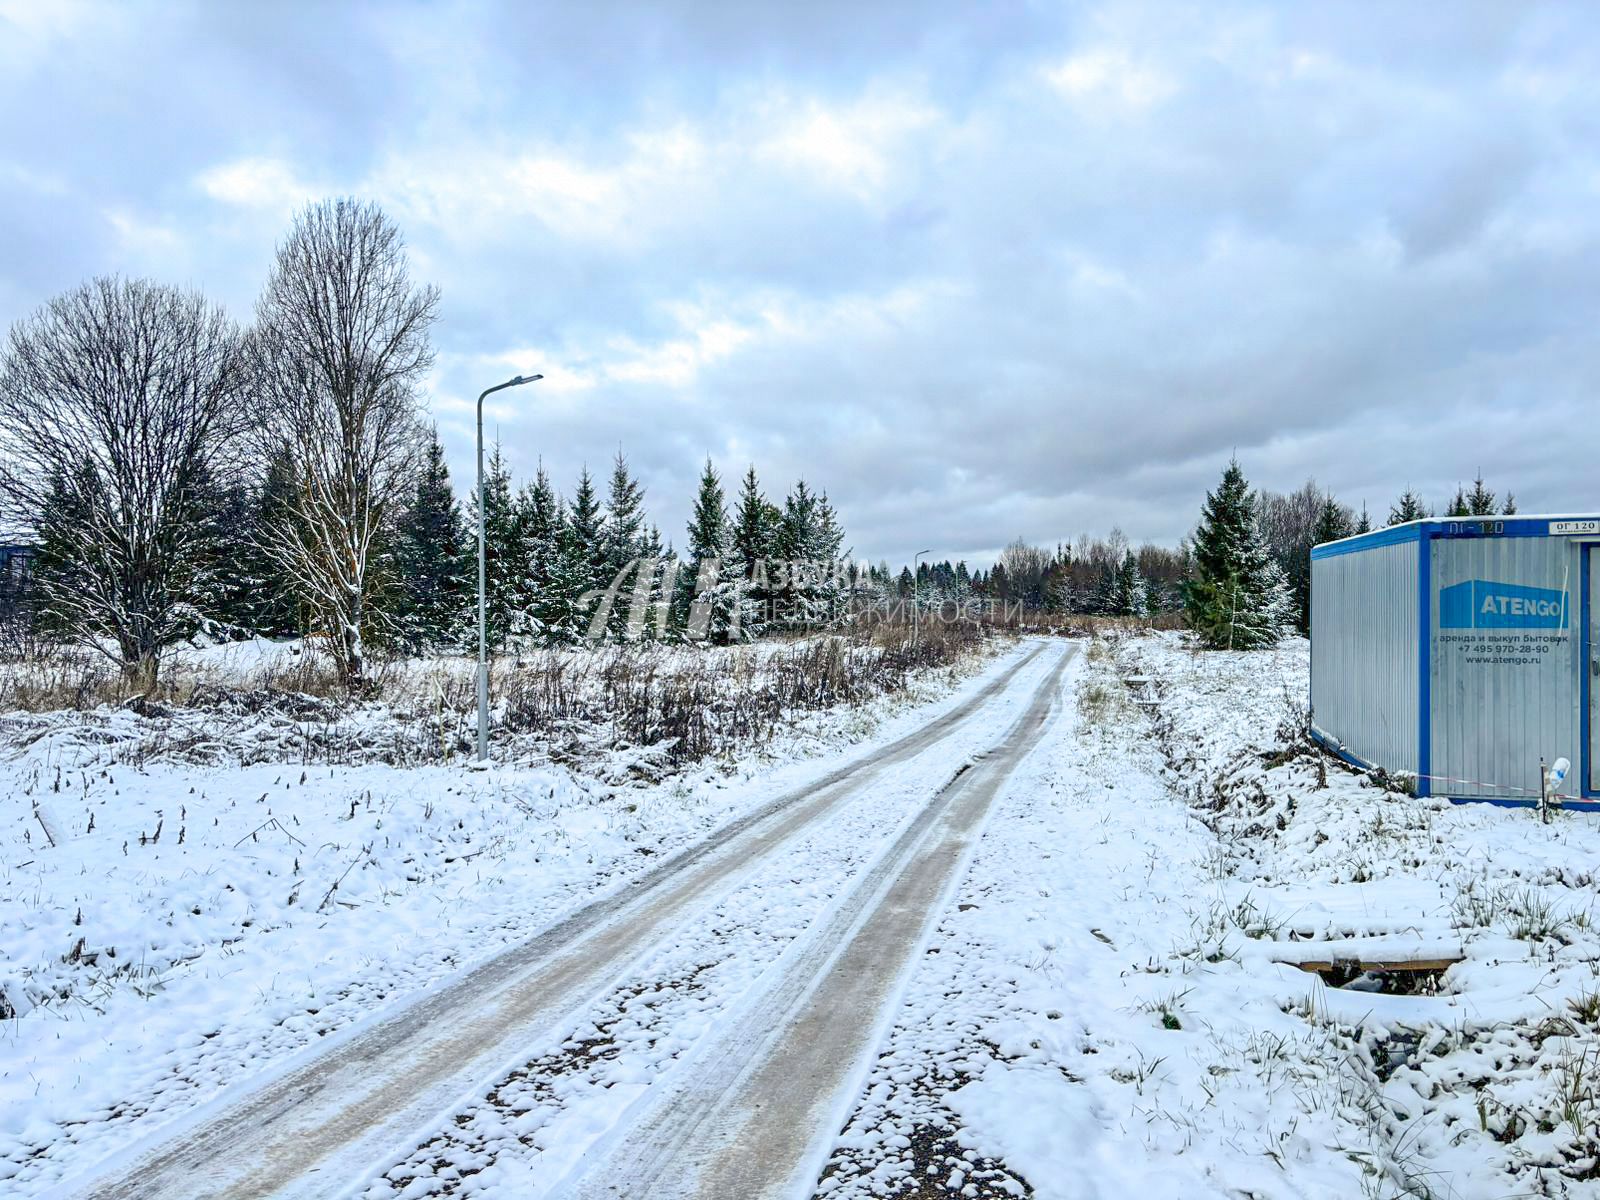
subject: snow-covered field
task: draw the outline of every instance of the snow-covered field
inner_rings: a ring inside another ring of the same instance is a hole
[[[0,764],[0,1193],[30,1194],[334,1031],[518,940],[765,799],[837,767],[841,753],[863,754],[952,704],[1001,664],[976,657],[960,669],[928,673],[906,694],[792,718],[777,739],[650,784],[631,769],[639,748],[614,748],[572,765],[514,765],[479,775],[456,766],[301,765],[292,736],[256,744],[284,747],[276,759],[229,766],[230,720],[270,731],[283,714],[138,714],[121,709],[14,716],[9,728],[22,731]],[[128,761],[130,745],[157,746]]]
[[[1299,641],[1270,652],[1195,655],[1173,634],[1094,641],[1069,670],[1067,703],[1000,792],[970,865],[911,975],[817,1189],[822,1197],[1265,1198],[1600,1196],[1600,932],[1594,925],[1600,818],[1452,804],[1387,791],[1322,755],[1302,737],[1308,649]],[[31,1195],[272,1065],[521,939],[781,790],[800,785],[951,708],[1020,653],[1010,650],[971,679],[925,679],[917,695],[807,716],[775,743],[650,784],[601,755],[570,765],[530,762],[478,776],[447,765],[207,765],[160,753],[128,761],[126,740],[90,714],[63,714],[0,764],[0,1021],[0,1194]],[[742,880],[636,963],[580,1024],[361,1186],[368,1195],[538,1194],[721,1020],[720,1013],[818,919],[895,828],[998,728],[1042,675],[1043,662],[1019,675],[1017,696],[897,773],[874,801],[799,842],[785,871]],[[1429,970],[1364,972],[1358,962],[1423,963]]]
[[[1592,925],[1600,826],[1592,815],[1563,815],[1545,827],[1529,811],[1454,805],[1384,791],[1326,760],[1294,735],[1309,659],[1304,641],[1253,654],[1191,654],[1172,635],[1096,644],[1078,681],[1078,708],[1021,768],[996,810],[956,906],[944,918],[818,1192],[823,1195],[1110,1197],[1592,1197],[1600,1194],[1600,936]],[[1441,973],[1320,976],[1286,963],[1350,959],[1461,960]]]

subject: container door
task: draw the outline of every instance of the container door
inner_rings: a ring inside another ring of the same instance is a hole
[[[1584,652],[1587,658],[1584,668],[1587,672],[1584,692],[1589,703],[1587,711],[1590,778],[1587,785],[1590,793],[1600,793],[1600,546],[1586,547],[1589,587],[1587,627],[1585,631]]]

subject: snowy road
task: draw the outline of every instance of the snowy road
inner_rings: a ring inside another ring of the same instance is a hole
[[[644,1116],[622,1130],[612,1151],[563,1194],[577,1200],[635,1197],[757,1200],[809,1193],[856,1091],[867,1058],[886,1029],[891,1002],[922,949],[928,924],[937,917],[968,856],[993,797],[1037,739],[1054,707],[1071,649],[1060,653],[1023,714],[996,745],[958,775],[906,826],[884,856],[856,882],[845,901],[800,941],[703,1051],[674,1078]]]
[[[763,1196],[816,1172],[888,1006],[965,857],[990,800],[1049,715],[1071,648],[1037,648],[961,705],[868,758],[774,800],[617,892],[381,1020],[360,1024],[278,1070],[226,1108],[205,1107],[63,1193],[106,1197],[394,1195],[393,1181],[428,1177],[424,1195],[469,1175],[503,1178],[516,1195],[547,1194],[559,1179],[573,1195]],[[655,1024],[632,1043],[628,1077],[572,1097],[561,1137],[524,1135],[466,1145],[473,1130],[511,1090],[537,1088],[599,1058],[609,1014],[642,995],[669,997],[653,1009]],[[572,1029],[603,1031],[573,1052]]]

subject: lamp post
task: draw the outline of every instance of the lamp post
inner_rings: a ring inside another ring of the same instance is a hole
[[[498,391],[543,379],[542,373],[529,376],[518,376],[482,391],[477,400],[476,434],[478,542],[478,598],[479,654],[477,681],[477,757],[474,765],[481,768],[488,766],[488,677],[486,611],[486,532],[483,429],[483,404],[486,396]]]
[[[914,553],[913,584],[913,621],[914,625],[913,640],[914,647],[919,644],[920,625],[919,610],[920,584],[920,567],[919,560],[921,556],[931,553],[931,550],[925,549]]]

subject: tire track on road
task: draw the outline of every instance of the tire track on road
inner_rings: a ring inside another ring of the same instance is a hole
[[[1029,707],[996,746],[963,771],[906,827],[890,851],[855,883],[846,901],[771,968],[767,981],[722,1024],[717,1037],[662,1084],[637,1118],[619,1123],[619,1130],[557,1195],[563,1200],[612,1200],[648,1196],[655,1200],[753,1200],[811,1193],[836,1132],[855,1100],[856,1080],[890,1021],[892,1003],[966,863],[995,796],[1044,728],[1058,699],[1060,679],[1076,648],[1068,648],[1037,690]]]

